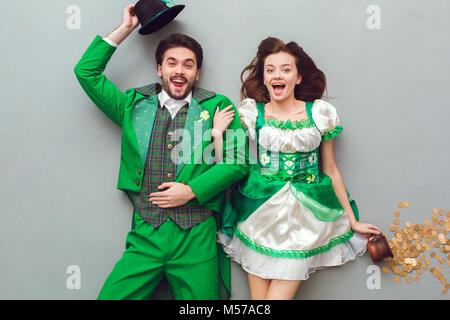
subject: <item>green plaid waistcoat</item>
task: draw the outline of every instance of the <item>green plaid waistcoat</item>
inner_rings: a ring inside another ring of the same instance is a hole
[[[165,182],[175,182],[177,165],[171,160],[171,152],[173,148],[169,149],[169,144],[175,147],[175,143],[171,141],[171,135],[175,130],[184,128],[188,111],[189,105],[187,104],[180,108],[173,121],[169,112],[165,107],[161,107],[158,101],[158,106],[154,121],[152,133],[147,154],[141,191],[137,193],[129,191],[129,195],[135,210],[144,220],[155,228],[157,228],[169,218],[179,225],[183,229],[188,229],[204,221],[215,213],[213,210],[200,206],[183,206],[171,208],[161,208],[149,202],[150,193],[161,191],[157,187]]]

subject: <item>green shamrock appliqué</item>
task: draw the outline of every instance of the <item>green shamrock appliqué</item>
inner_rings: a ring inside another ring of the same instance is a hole
[[[262,153],[260,157],[260,161],[263,166],[267,165],[270,161],[270,157],[266,154],[268,153]]]
[[[172,0],[162,0],[169,8],[175,6],[176,4],[176,2]]]
[[[312,171],[307,171],[306,173],[308,176],[306,178],[308,184],[313,183],[316,179],[316,177]]]

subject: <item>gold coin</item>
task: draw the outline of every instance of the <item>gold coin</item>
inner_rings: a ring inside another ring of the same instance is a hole
[[[427,271],[428,269],[428,265],[425,265],[423,268],[424,271]]]
[[[408,229],[409,228],[411,227],[411,223],[410,222],[406,222],[405,225]]]
[[[394,219],[393,222],[396,226],[397,225],[399,224],[399,220],[398,219]]]
[[[406,280],[407,283],[410,283],[412,279],[410,278],[412,277],[407,277]]]
[[[426,259],[425,262],[428,266],[431,262],[429,259]]]
[[[405,208],[407,208],[411,205],[410,204],[409,202],[405,202],[404,205]]]
[[[395,282],[399,283],[401,281],[400,278],[401,277],[396,276],[394,279]]]
[[[439,211],[439,209],[437,208],[433,208],[433,213],[438,213]]]
[[[431,258],[434,258],[435,256],[435,252],[431,252],[430,255]]]
[[[444,214],[444,210],[440,210],[439,213],[442,217]]]
[[[414,275],[414,279],[417,283],[420,279],[420,277],[416,275],[415,277]]]
[[[399,211],[395,211],[394,215],[397,217],[401,216],[400,215],[400,212]]]
[[[389,269],[385,267],[383,267],[382,270],[382,272],[386,274],[389,273]]]
[[[428,226],[430,225],[430,221],[429,220],[425,220],[424,223],[427,227]]]
[[[403,206],[403,202],[399,202],[398,205],[399,208],[402,208]]]
[[[398,226],[394,225],[391,225],[389,229],[391,230],[389,231],[397,231],[398,230]]]
[[[424,272],[420,269],[418,269],[417,271],[417,275],[418,273],[419,275],[423,273]]]
[[[445,286],[446,289],[449,289],[450,288],[450,284],[448,283],[446,283]]]
[[[445,289],[442,289],[441,293],[444,295],[448,294],[447,293],[447,289],[443,288]]]
[[[439,272],[442,272],[442,267],[438,267],[436,270]]]
[[[432,246],[436,248],[439,248],[440,247],[440,243],[438,242],[433,242]]]

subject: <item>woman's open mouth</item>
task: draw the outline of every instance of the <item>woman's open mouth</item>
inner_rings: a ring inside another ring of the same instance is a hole
[[[285,85],[283,84],[272,84],[273,91],[275,95],[281,95],[283,92],[285,88]]]

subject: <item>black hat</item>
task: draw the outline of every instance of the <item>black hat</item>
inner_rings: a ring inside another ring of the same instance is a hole
[[[176,5],[173,0],[140,0],[135,4],[134,9],[136,15],[141,25],[141,29],[139,29],[139,33],[143,35],[152,33],[160,29],[166,25],[170,22],[184,9],[185,5]]]

